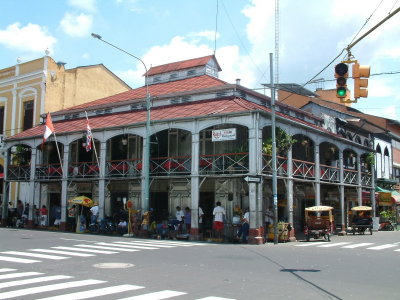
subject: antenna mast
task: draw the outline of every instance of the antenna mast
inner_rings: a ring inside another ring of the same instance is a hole
[[[275,0],[275,58],[275,69],[274,80],[275,84],[278,84],[279,82],[279,0]]]

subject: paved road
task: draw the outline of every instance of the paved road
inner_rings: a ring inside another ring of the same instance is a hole
[[[398,271],[400,264],[400,232],[380,232],[374,235],[334,236],[331,242],[318,241],[260,245],[236,245],[156,240],[37,231],[2,228],[0,232],[0,299],[108,299],[202,299],[212,300],[247,299],[399,299]]]

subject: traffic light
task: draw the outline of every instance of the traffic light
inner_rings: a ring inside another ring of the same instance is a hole
[[[368,79],[367,79],[370,75],[370,66],[361,66],[356,62],[353,67],[352,72],[352,76],[354,80],[354,98],[356,99],[361,97],[365,97],[365,99],[368,95]]]
[[[347,94],[347,84],[346,84],[348,76],[348,65],[344,63],[340,63],[335,66],[335,78],[337,78],[336,91],[336,97],[340,98],[341,99],[346,98]]]

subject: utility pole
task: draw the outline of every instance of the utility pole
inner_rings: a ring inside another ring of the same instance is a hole
[[[274,219],[274,244],[278,244],[278,216],[277,195],[277,172],[276,155],[277,157],[276,148],[276,125],[275,102],[275,89],[273,71],[273,55],[274,54],[270,53],[270,69],[271,91],[271,108],[272,142],[272,187],[273,197]]]

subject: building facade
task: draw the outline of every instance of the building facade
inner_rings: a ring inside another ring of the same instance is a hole
[[[200,58],[150,68],[147,77],[151,99],[150,133],[147,129],[146,86],[59,111],[52,114],[58,144],[52,136],[41,149],[44,126],[37,126],[6,139],[6,182],[30,182],[29,202],[38,206],[44,204],[51,207],[57,205],[62,206],[62,227],[66,224],[68,200],[75,196],[84,195],[99,203],[100,217],[113,216],[130,201],[132,207],[143,213],[151,209],[156,222],[162,222],[174,216],[176,205],[191,210],[191,236],[195,239],[199,238],[198,207],[202,207],[205,214],[202,236],[212,233],[213,211],[216,202],[220,201],[226,210],[224,236],[232,238],[234,227],[233,219],[236,208],[250,210],[250,242],[261,243],[265,241],[265,211],[272,203],[272,186],[271,125],[272,115],[270,98],[241,86],[239,82],[231,85],[217,78],[220,67],[214,55]],[[362,205],[363,192],[372,192],[374,179],[365,158],[372,149],[372,144],[359,144],[325,128],[323,119],[303,110],[280,103],[276,107],[277,133],[278,219],[293,225],[292,235],[302,230],[304,207],[314,205],[334,205],[337,226],[345,228],[347,212],[345,194],[352,192],[354,204]],[[12,149],[18,146],[27,148],[29,167],[14,163]],[[87,115],[95,145],[88,153],[85,148]],[[145,196],[146,179],[143,172],[146,167],[150,173],[149,200]],[[145,161],[146,144],[150,146],[150,160]],[[57,147],[60,151],[61,162],[58,157]]]
[[[85,102],[127,91],[131,88],[102,65],[89,66],[66,69],[64,62],[57,62],[47,55],[38,59],[26,62],[19,62],[13,66],[0,70],[0,128],[1,140],[33,127],[38,126],[42,120],[41,116],[46,113],[56,111],[81,104]],[[14,204],[19,199],[24,202],[28,183],[10,185],[8,200]],[[0,154],[0,168],[3,175],[4,168],[4,156]],[[0,187],[4,187],[2,181]],[[0,196],[3,197],[3,191]]]

